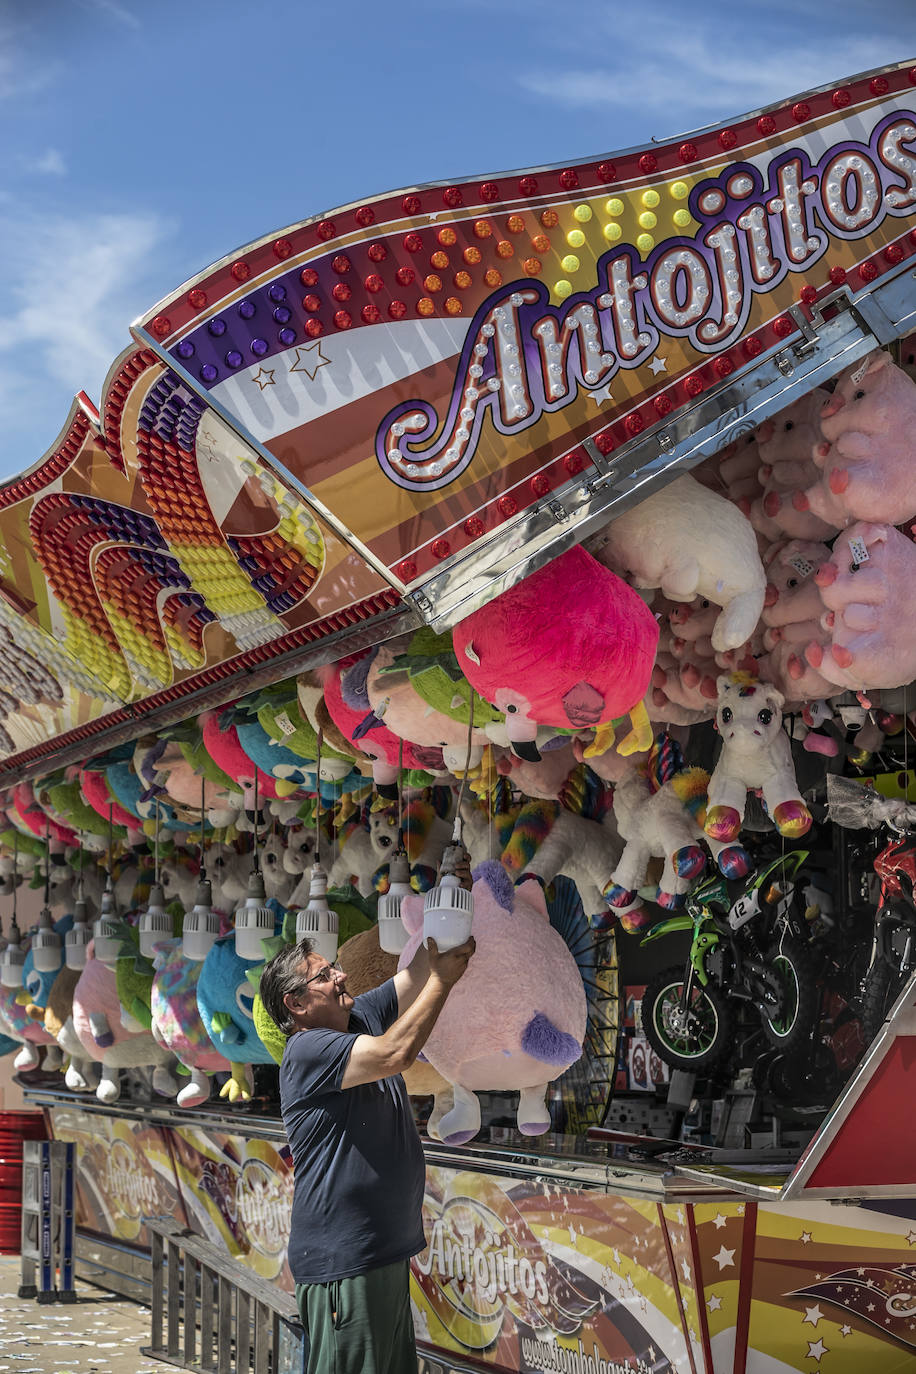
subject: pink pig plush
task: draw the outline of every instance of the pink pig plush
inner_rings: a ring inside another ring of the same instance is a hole
[[[538,724],[576,730],[604,725],[639,705],[649,684],[658,638],[658,627],[653,614],[634,590],[577,545],[460,622],[453,631],[453,643],[459,666],[477,693],[505,714],[508,739],[518,754],[535,762],[540,755],[535,744]]]
[[[820,425],[823,439],[813,450],[814,461],[823,473],[818,481],[799,498],[815,514],[840,529],[857,519],[899,525],[916,516],[916,482],[912,481],[916,457],[916,383],[882,351],[878,349],[840,375],[836,388],[821,410]]]
[[[792,540],[774,544],[764,555],[768,581],[762,620],[764,625],[763,646],[767,652],[758,662],[758,672],[761,679],[778,687],[790,702],[819,699],[835,694],[835,686],[805,660],[806,649],[815,643],[825,647],[830,641],[830,632],[822,624],[827,611],[816,578],[817,570],[831,559],[828,545],[812,541]]]
[[[913,589],[916,585],[916,547],[910,539],[891,525],[858,523],[845,530],[834,546],[832,559],[819,570],[817,579],[825,606],[832,612],[831,643],[825,652],[817,642],[806,648],[806,659],[829,680],[847,689],[890,688],[912,681],[916,675],[916,618],[913,607]]]
[[[797,508],[792,501],[793,493],[803,491],[818,481],[819,471],[812,456],[813,449],[822,441],[819,420],[830,394],[822,388],[816,388],[758,427],[757,437],[761,466],[759,475],[764,489],[762,497],[752,503],[750,518],[756,528],[771,533],[774,540],[785,536],[814,540],[831,537],[839,526],[822,520],[810,510]]]
[[[561,936],[551,926],[541,885],[535,878],[522,881],[517,888],[502,865],[488,860],[475,870],[473,932],[477,948],[461,981],[457,984],[424,1047],[424,1056],[454,1088],[454,1107],[438,1121],[438,1134],[445,1143],[464,1143],[476,1135],[481,1122],[477,1090],[519,1091],[518,1126],[524,1134],[541,1134],[551,1127],[545,1100],[547,1086],[580,1057],[587,1024],[587,999],[575,959]],[[408,966],[423,936],[423,898],[404,897],[400,914],[411,935],[399,961],[400,968]]]

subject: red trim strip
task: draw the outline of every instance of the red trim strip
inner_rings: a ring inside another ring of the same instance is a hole
[[[746,1374],[755,1253],[757,1206],[756,1201],[748,1201],[745,1205],[744,1223],[742,1233],[742,1248],[739,1281],[738,1308],[736,1318],[735,1348],[733,1374]]]
[[[662,1204],[657,1205],[660,1227],[666,1250],[677,1304],[690,1366],[691,1374],[697,1374],[689,1332],[686,1313],[681,1295],[680,1282],[674,1258],[673,1251]],[[687,1204],[690,1211],[692,1217],[692,1205]]]

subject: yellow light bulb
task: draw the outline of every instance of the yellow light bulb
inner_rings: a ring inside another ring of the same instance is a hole
[[[582,246],[585,242],[585,235],[581,230],[575,229],[568,232],[566,236],[567,242],[570,247],[577,248]]]
[[[692,218],[690,212],[685,208],[679,208],[673,215],[673,222],[680,228],[687,227],[690,223]]]
[[[614,197],[609,199],[605,205],[605,210],[609,216],[620,216],[624,211],[624,203],[618,198]]]
[[[685,199],[689,193],[689,187],[684,181],[676,181],[669,188],[671,196],[678,200]]]
[[[591,220],[593,212],[590,206],[586,204],[582,204],[575,207],[574,212],[574,218],[581,223],[586,223]]]
[[[636,245],[642,255],[649,252],[654,246],[655,241],[652,235],[647,233],[643,233],[638,236],[636,240]]]
[[[606,224],[603,229],[603,234],[606,240],[613,242],[619,240],[622,235],[622,230],[619,224],[611,222]]]
[[[650,188],[643,193],[642,202],[646,208],[651,209],[659,205],[660,199],[659,193],[654,189]]]
[[[652,229],[656,227],[657,223],[657,217],[652,211],[644,211],[639,215],[638,220],[641,227],[645,229]]]
[[[561,261],[561,266],[564,271],[570,273],[574,273],[579,270],[580,265],[580,261],[578,257],[574,255],[566,255]]]
[[[572,291],[572,286],[569,281],[561,279],[554,284],[553,293],[558,299],[564,299],[570,295]]]

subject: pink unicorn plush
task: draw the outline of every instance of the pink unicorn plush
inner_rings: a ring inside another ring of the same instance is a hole
[[[501,864],[487,861],[478,868],[473,886],[474,906],[473,933],[478,947],[463,978],[455,987],[424,1048],[424,1056],[452,1086],[455,1104],[438,1122],[438,1135],[446,1144],[470,1141],[481,1125],[477,1090],[519,1091],[518,1124],[523,1134],[541,1134],[551,1127],[545,1100],[548,1085],[580,1057],[587,1023],[586,996],[577,964],[564,941],[550,924],[543,891],[536,878],[521,883],[517,889]],[[412,935],[399,960],[400,968],[409,964],[423,936],[423,898],[404,897],[400,915]]]

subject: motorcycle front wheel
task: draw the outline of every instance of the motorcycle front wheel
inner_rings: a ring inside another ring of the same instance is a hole
[[[693,982],[687,1007],[682,1008],[685,972],[683,966],[675,966],[660,973],[648,983],[642,1002],[642,1021],[645,1035],[660,1057],[671,1067],[693,1072],[708,1068],[718,1062],[728,1050],[733,1038],[733,1016],[729,1003],[715,985],[709,982],[704,989],[698,982]]]
[[[772,1013],[762,1010],[761,1014],[764,1031],[771,1044],[785,1050],[792,1048],[806,1040],[812,1031],[819,1012],[819,994],[808,951],[795,940],[786,937],[777,945],[772,946],[766,953],[766,964],[778,988],[780,1004]]]
[[[880,955],[876,955],[864,979],[862,995],[862,1029],[866,1047],[870,1046],[880,1030],[891,1008],[902,990],[912,971],[910,967],[902,972],[893,967]]]

